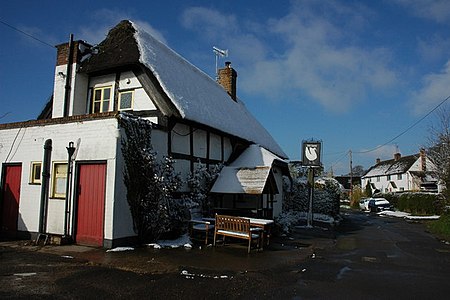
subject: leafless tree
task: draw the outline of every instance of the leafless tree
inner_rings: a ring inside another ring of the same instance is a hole
[[[436,173],[438,177],[445,185],[447,190],[447,195],[450,191],[450,103],[445,106],[443,106],[438,109],[435,114],[436,117],[434,121],[429,127],[429,133],[428,140],[429,144],[428,151],[429,156],[437,167]]]

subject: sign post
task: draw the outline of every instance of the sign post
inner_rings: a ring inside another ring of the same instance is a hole
[[[314,185],[314,168],[318,168],[321,167],[321,157],[322,141],[302,141],[302,165],[308,167],[308,174],[309,196],[309,206],[307,220],[307,227],[312,227],[313,221],[313,207]]]

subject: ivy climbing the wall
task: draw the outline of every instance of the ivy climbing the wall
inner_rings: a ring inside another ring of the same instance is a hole
[[[124,164],[124,181],[127,191],[127,199],[133,219],[133,228],[141,243],[152,242],[164,235],[181,230],[184,207],[182,202],[172,196],[182,184],[181,176],[174,171],[174,161],[168,157],[164,157],[162,161],[158,161],[157,154],[153,149],[151,140],[152,134],[152,123],[148,120],[136,117],[122,112],[118,118],[120,127],[126,132],[121,141]]]

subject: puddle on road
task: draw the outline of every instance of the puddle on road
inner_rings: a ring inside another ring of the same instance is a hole
[[[246,247],[236,244],[228,244],[224,246],[220,245],[216,247],[211,246],[199,248],[195,247],[191,249],[180,248],[170,249],[137,248],[133,251],[117,252],[95,251],[88,253],[84,253],[78,257],[89,261],[95,264],[107,265],[116,267],[125,270],[143,273],[159,274],[173,272],[178,272],[184,268],[193,268],[207,270],[226,270],[236,272],[264,270],[279,267],[285,265],[291,265],[303,260],[307,257],[311,255],[312,251],[310,247],[304,248],[293,248],[289,247],[285,250],[278,249],[274,250],[269,249],[259,252],[254,250],[248,255]]]

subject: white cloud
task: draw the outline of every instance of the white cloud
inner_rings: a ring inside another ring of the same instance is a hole
[[[449,59],[440,73],[435,73],[424,76],[423,81],[423,86],[421,89],[414,93],[411,101],[412,103],[413,112],[419,115],[423,115],[428,112],[447,97],[450,96],[450,61]]]
[[[395,2],[403,6],[417,16],[423,18],[429,19],[437,22],[444,23],[450,20],[450,1],[446,0],[392,0],[392,2]]]
[[[367,89],[388,89],[394,86],[398,80],[395,73],[389,66],[391,56],[387,49],[377,48],[369,50],[359,45],[358,33],[362,31],[366,22],[364,16],[371,16],[367,9],[360,6],[347,6],[334,2],[323,10],[320,3],[307,1],[293,3],[290,14],[280,18],[263,21],[247,20],[242,22],[234,15],[225,15],[215,10],[198,7],[188,9],[183,13],[182,22],[186,28],[201,32],[203,38],[212,43],[219,41],[228,46],[233,59],[238,67],[240,90],[262,97],[267,97],[277,100],[289,98],[302,100],[300,95],[307,95],[328,110],[336,112],[346,112],[356,103],[365,100]],[[328,16],[334,14],[334,19]]]
[[[200,30],[206,37],[213,38],[223,33],[227,33],[228,34],[237,30],[237,23],[235,15],[225,15],[215,10],[201,7],[192,7],[187,9],[183,12],[181,20],[182,24],[185,28],[192,29]]]
[[[442,36],[436,34],[431,36],[426,39],[418,39],[418,51],[420,55],[425,61],[430,62],[436,62],[440,60],[445,57],[448,57],[448,53],[450,53],[450,40],[442,37]]]

